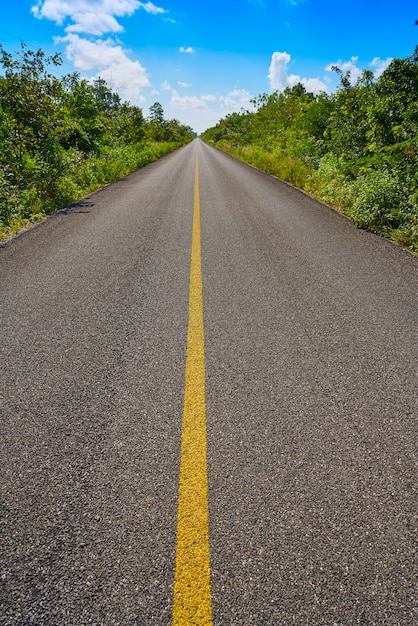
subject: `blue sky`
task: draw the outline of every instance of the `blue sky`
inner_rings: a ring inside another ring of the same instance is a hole
[[[85,78],[101,76],[125,99],[142,107],[146,116],[150,105],[157,101],[163,105],[166,119],[175,118],[201,132],[229,113],[251,108],[249,100],[257,95],[283,89],[301,80],[310,91],[335,91],[338,81],[330,66],[338,64],[342,69],[350,69],[354,80],[363,69],[372,69],[377,77],[393,57],[410,57],[418,41],[418,5],[416,0],[216,0],[208,1],[168,0],[24,0],[4,0],[0,7],[0,41],[8,52],[18,51],[22,40],[32,49],[41,48],[49,53],[60,51],[65,64],[56,73],[78,72]]]

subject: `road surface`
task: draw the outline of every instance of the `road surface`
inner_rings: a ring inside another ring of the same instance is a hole
[[[417,623],[416,551],[418,258],[378,237],[356,229],[349,220],[298,191],[197,141],[97,192],[0,247],[0,385],[2,521],[1,625],[161,624],[272,625],[411,625]]]

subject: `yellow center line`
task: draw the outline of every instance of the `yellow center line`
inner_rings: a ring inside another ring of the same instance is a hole
[[[203,308],[201,263],[200,205],[198,167],[198,154],[196,155],[190,280],[188,338],[186,366],[179,488],[175,576],[174,583],[173,626],[186,625],[212,625],[210,581],[208,491],[206,444],[206,418]]]

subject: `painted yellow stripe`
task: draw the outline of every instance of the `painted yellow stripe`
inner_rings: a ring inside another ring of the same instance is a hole
[[[190,280],[188,339],[186,366],[179,490],[175,578],[174,583],[173,626],[188,625],[212,625],[210,578],[207,459],[206,454],[206,419],[203,308],[201,264],[200,207],[199,189],[198,153],[196,156]]]

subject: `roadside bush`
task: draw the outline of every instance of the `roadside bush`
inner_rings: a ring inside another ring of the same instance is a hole
[[[0,238],[16,232],[22,227],[41,219],[47,214],[78,200],[85,195],[125,175],[158,159],[181,145],[176,143],[166,142],[155,144],[133,144],[122,146],[105,146],[101,153],[85,158],[74,150],[65,155],[62,165],[62,174],[57,180],[51,181],[47,187],[44,183],[34,184],[35,180],[41,177],[42,169],[37,162],[36,168],[32,162],[31,180],[25,188],[20,190],[6,180],[4,172],[0,172]],[[48,198],[43,191],[48,190]]]
[[[0,170],[0,226],[3,225],[3,231],[15,221],[17,217],[21,213],[22,209],[17,187],[11,184],[7,178],[7,175]]]
[[[243,161],[250,164],[263,171],[303,189],[308,185],[309,178],[312,174],[312,169],[301,160],[275,152],[270,152],[257,147],[234,147],[226,143],[222,143],[218,147],[230,154],[239,158]]]
[[[372,171],[360,176],[354,183],[354,199],[353,206],[349,215],[358,227],[384,234],[399,227],[402,220],[402,212],[405,210],[408,198],[405,198],[405,191],[397,175],[386,171]]]
[[[314,172],[311,177],[312,184],[306,188],[310,192],[316,197],[336,208],[345,210],[349,210],[352,204],[352,183],[341,173],[341,159],[332,153],[328,153],[321,158],[318,167]]]
[[[412,250],[418,252],[418,191],[410,194],[407,205],[401,209],[402,217],[402,224],[393,234],[393,239],[401,245],[407,246]]]

